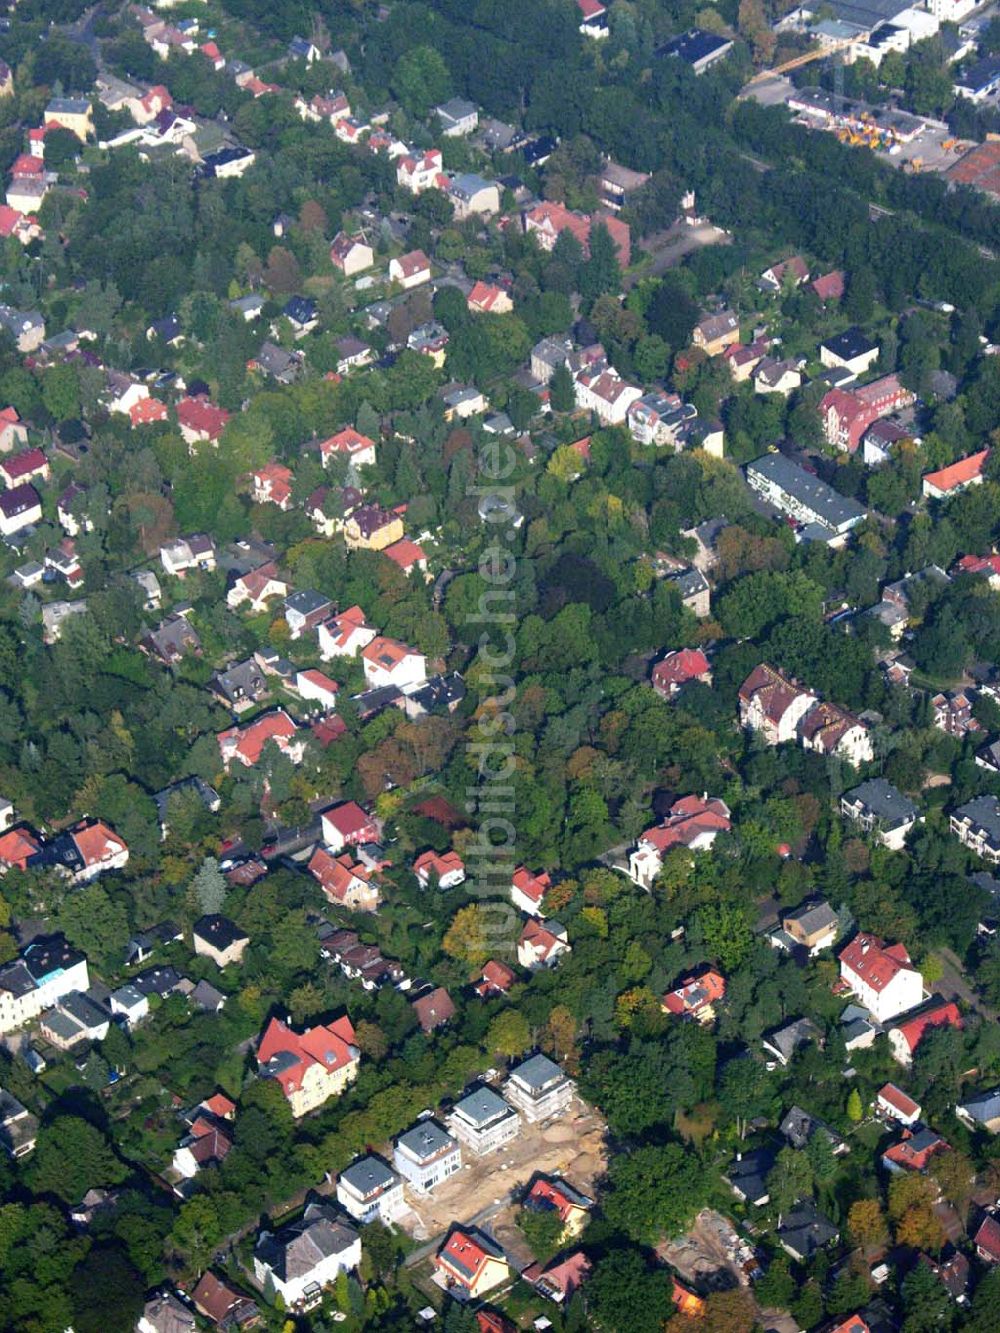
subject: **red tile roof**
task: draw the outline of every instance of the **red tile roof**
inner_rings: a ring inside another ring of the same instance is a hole
[[[426,562],[426,556],[422,545],[406,537],[384,548],[382,554],[389,558],[401,568],[404,572],[408,573],[422,562]]]
[[[151,396],[135,402],[129,409],[129,415],[133,426],[152,423],[166,420],[168,416],[168,410],[166,404]]]
[[[327,1025],[317,1025],[298,1034],[277,1017],[271,1019],[260,1042],[257,1053],[258,1066],[266,1065],[274,1056],[279,1054],[295,1058],[295,1063],[279,1070],[275,1076],[287,1094],[300,1088],[304,1072],[312,1065],[319,1064],[330,1073],[358,1060],[354,1028],[349,1017],[344,1016]]]
[[[177,416],[180,424],[193,432],[206,435],[210,440],[217,439],[222,433],[229,419],[228,411],[211,403],[204,397],[196,398],[186,397],[177,404]]]
[[[835,270],[814,280],[810,285],[821,301],[838,300],[842,298],[845,289],[844,274],[841,270]]]
[[[349,455],[375,447],[375,441],[351,427],[346,427],[319,443],[319,451],[323,458],[335,453],[345,453]]]
[[[355,882],[360,880],[364,885],[370,885],[370,874],[366,867],[354,861],[350,853],[346,852],[336,857],[324,848],[317,848],[308,864],[308,870],[318,882],[329,900],[335,902],[343,903]]]
[[[900,943],[887,947],[881,939],[871,934],[860,932],[839,955],[839,960],[844,968],[856,976],[877,992],[881,992],[901,971],[912,970],[912,963],[905,946]]]
[[[668,688],[672,685],[681,685],[689,681],[699,679],[710,671],[708,659],[700,649],[685,648],[670,653],[661,661],[654,666],[652,673],[653,684],[662,688]]]
[[[26,478],[32,477],[47,469],[48,463],[45,455],[42,450],[37,447],[23,450],[4,459],[0,465],[0,470],[7,479],[9,485],[13,486]]]
[[[661,854],[676,846],[690,846],[701,834],[711,832],[728,832],[731,828],[730,810],[721,799],[690,795],[675,802],[662,824],[644,831],[638,841],[654,846]]]
[[[705,967],[700,971],[685,978],[675,989],[664,996],[663,1005],[670,1012],[678,1015],[687,1014],[695,1014],[723,1000],[726,990],[725,978],[715,968]]]
[[[430,269],[430,261],[422,250],[415,250],[398,258],[397,262],[403,273],[404,277],[410,277],[422,271]]]
[[[894,1030],[900,1033],[912,1055],[928,1031],[933,1028],[948,1026],[961,1029],[963,1024],[960,1012],[954,1002],[942,1002],[911,1019],[898,1025]]]
[[[506,295],[502,288],[482,281],[477,281],[470,292],[467,301],[468,306],[477,309],[487,312],[491,310],[496,301]]]
[[[464,871],[464,863],[456,851],[450,850],[444,853],[438,853],[432,849],[424,852],[415,859],[413,865],[414,873],[419,877],[423,871],[427,871],[427,877],[435,876],[439,879],[448,874],[455,871]]]
[[[70,830],[70,835],[86,866],[91,867],[128,849],[125,843],[105,822],[97,820],[82,822]]]
[[[984,1252],[987,1258],[994,1262],[1000,1263],[1000,1223],[995,1217],[988,1216],[983,1221],[974,1238],[974,1242],[978,1249]]]
[[[29,858],[41,850],[41,843],[28,828],[14,828],[0,835],[0,866],[13,866],[20,869],[24,869]]]
[[[356,801],[348,801],[322,811],[322,819],[330,823],[337,832],[346,840],[365,835],[373,822],[371,817]]]
[[[217,738],[224,753],[228,742],[236,740],[235,751],[247,765],[252,766],[259,762],[264,747],[269,740],[290,742],[299,730],[294,722],[283,709],[262,715],[243,727],[233,727],[219,733]]]
[[[886,1084],[879,1090],[878,1097],[904,1116],[910,1118],[918,1116],[921,1108],[916,1102],[894,1084],[890,1082]]]
[[[428,1033],[447,1022],[455,1015],[456,1008],[447,991],[443,987],[438,987],[430,993],[415,1000],[411,1006],[423,1031]]]
[[[537,906],[541,904],[545,893],[551,886],[551,878],[546,871],[536,875],[522,865],[515,870],[512,877],[512,886]]]
[[[981,475],[990,452],[988,448],[966,457],[945,468],[924,475],[922,480],[939,491],[946,494],[956,488],[968,484]]]

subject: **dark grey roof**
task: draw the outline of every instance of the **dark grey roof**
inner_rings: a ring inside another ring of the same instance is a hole
[[[768,1148],[760,1148],[743,1154],[738,1159],[733,1161],[725,1174],[725,1178],[733,1189],[751,1205],[756,1205],[768,1195],[767,1177],[775,1162],[775,1152]]]
[[[1000,1088],[988,1092],[979,1094],[964,1101],[960,1104],[963,1111],[971,1118],[981,1124],[986,1124],[1000,1118]]]
[[[480,1128],[510,1113],[511,1109],[501,1096],[487,1086],[480,1086],[456,1103],[454,1110]]]
[[[36,986],[35,981],[28,969],[22,961],[18,959],[10,962],[0,967],[0,989],[18,998],[34,990]]]
[[[293,592],[286,598],[285,605],[288,610],[294,611],[303,616],[314,614],[330,605],[330,599],[313,589],[304,589]]]
[[[784,1062],[790,1061],[799,1047],[808,1042],[818,1040],[822,1034],[816,1024],[807,1017],[802,1017],[770,1033],[765,1039],[765,1045],[776,1051]]]
[[[40,983],[44,977],[57,971],[65,971],[83,961],[85,956],[82,952],[72,948],[61,933],[37,938],[23,950],[22,959],[34,978]]]
[[[823,522],[836,529],[861,521],[865,515],[865,509],[854,501],[840,495],[824,482],[780,454],[767,454],[747,465],[748,476],[755,473],[808,507]]]
[[[686,63],[694,67],[715,55],[722,55],[733,45],[732,41],[702,29],[695,28],[685,33],[678,35],[656,50],[656,56],[676,56]]]
[[[560,1066],[543,1054],[536,1054],[512,1069],[510,1077],[525,1085],[533,1092],[538,1093],[555,1084],[566,1080],[566,1076]]]
[[[777,1231],[778,1238],[797,1255],[808,1258],[838,1237],[839,1233],[836,1227],[816,1209],[812,1202],[801,1202],[783,1216]]]
[[[108,1011],[81,992],[71,992],[62,998],[59,1007],[77,1021],[80,1025],[89,1030],[94,1029],[110,1022],[110,1015]]]
[[[153,794],[153,800],[158,812],[158,818],[161,825],[166,825],[170,797],[189,791],[196,793],[208,810],[217,810],[221,802],[218,793],[200,777],[193,775],[173,783]]]
[[[782,920],[787,921],[793,921],[800,925],[805,933],[810,934],[839,922],[838,916],[828,902],[823,900],[804,903],[792,911],[784,912]]]
[[[696,595],[708,589],[709,585],[703,573],[694,567],[669,576],[669,580],[677,587],[683,600]]]
[[[134,978],[134,985],[146,995],[156,994],[162,997],[167,995],[174,991],[181,980],[180,975],[173,966],[154,966],[146,969]]]
[[[820,346],[844,361],[849,361],[877,349],[878,344],[869,338],[857,327],[853,327],[824,340]]]
[[[1000,57],[993,55],[984,58],[976,62],[963,74],[956,77],[954,82],[957,86],[975,93],[985,90],[1000,79]]]
[[[224,671],[214,673],[211,679],[212,686],[221,693],[232,703],[247,699],[252,700],[267,689],[267,683],[261,669],[252,657],[244,661],[236,663]]]
[[[310,1202],[300,1220],[285,1227],[275,1234],[263,1232],[253,1253],[283,1281],[308,1276],[324,1258],[340,1254],[349,1249],[358,1239],[358,1232],[340,1216],[332,1206],[324,1203]]]
[[[377,1156],[370,1154],[356,1160],[341,1173],[339,1179],[363,1197],[368,1197],[384,1191],[398,1181],[399,1177]]]
[[[206,980],[200,980],[194,988],[189,997],[192,1003],[204,1010],[217,1011],[225,1002],[225,995]]]
[[[994,795],[983,795],[974,798],[960,806],[954,812],[954,816],[963,819],[969,819],[974,826],[983,829],[992,843],[1000,845],[1000,802]]]
[[[454,97],[435,108],[438,116],[442,119],[453,123],[466,118],[476,113],[477,109],[475,104],[459,97]]]
[[[428,1119],[421,1122],[398,1137],[395,1144],[404,1148],[412,1155],[421,1160],[430,1159],[449,1147],[457,1147],[456,1140],[441,1127],[436,1121]]]
[[[219,951],[224,951],[239,940],[248,940],[249,936],[231,920],[223,915],[215,913],[202,916],[194,924],[192,933]]]
[[[919,815],[918,807],[884,778],[876,778],[865,782],[845,793],[843,799],[851,804],[858,803],[887,827],[891,828],[914,821]]]

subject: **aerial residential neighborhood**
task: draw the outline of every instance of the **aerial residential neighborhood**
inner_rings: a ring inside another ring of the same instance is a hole
[[[0,1327],[32,1333],[183,1333],[214,1328],[347,1333],[996,1333],[1000,1313],[1000,13],[970,0],[829,0],[821,6],[598,0],[263,5],[256,0],[20,0],[0,20],[0,1051]]]

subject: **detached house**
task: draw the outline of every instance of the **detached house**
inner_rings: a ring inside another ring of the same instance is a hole
[[[426,656],[396,640],[383,636],[378,636],[362,649],[361,654],[366,682],[369,688],[392,686],[402,690],[409,686],[421,684],[426,678]]]
[[[217,443],[229,419],[229,413],[224,409],[211,404],[206,397],[186,397],[177,404],[176,413],[181,435],[190,447],[199,442]]]
[[[519,1116],[503,1098],[487,1086],[481,1085],[457,1102],[447,1117],[448,1128],[453,1136],[479,1156],[485,1155],[503,1146],[519,1135],[521,1124]]]
[[[470,311],[477,313],[492,313],[497,314],[508,313],[513,310],[513,303],[510,296],[503,288],[480,280],[474,284],[467,299],[467,305]]]
[[[917,807],[884,778],[869,780],[841,796],[841,813],[859,825],[863,831],[874,836],[879,843],[892,850],[902,850],[909,832],[921,818]]]
[[[517,944],[517,957],[519,965],[531,971],[554,967],[562,956],[571,951],[566,930],[562,925],[554,920],[544,924],[534,919],[530,919],[523,928]]]
[[[217,734],[224,769],[228,772],[232,762],[238,762],[247,767],[253,767],[259,762],[265,746],[273,741],[293,764],[301,763],[305,744],[305,736],[285,711],[280,708],[264,714],[244,726],[235,726]]]
[[[888,1038],[893,1057],[902,1065],[909,1066],[920,1043],[931,1029],[944,1027],[963,1028],[963,1023],[959,1010],[953,1002],[940,1000],[932,1003],[918,1014],[889,1029]]]
[[[445,1289],[457,1292],[463,1300],[478,1300],[482,1295],[509,1280],[511,1271],[501,1246],[478,1230],[454,1228],[435,1256],[434,1265]]]
[[[551,878],[545,871],[535,875],[522,865],[514,871],[510,889],[510,897],[513,904],[528,915],[541,919],[545,917],[542,905],[545,894],[551,886]]]
[[[922,493],[925,498],[934,499],[943,499],[959,493],[973,485],[978,485],[983,482],[985,466],[990,450],[984,449],[940,470],[926,474],[922,478]]]
[[[332,606],[331,600],[313,589],[302,589],[289,594],[285,601],[285,619],[289,629],[290,639],[296,640],[306,633],[316,629],[330,613]]]
[[[9,455],[0,462],[0,479],[7,488],[14,488],[26,483],[49,480],[50,470],[48,460],[40,448],[31,448]]]
[[[880,1024],[918,1006],[924,998],[923,978],[913,966],[908,952],[901,942],[887,947],[879,937],[861,931],[839,955],[841,981]]]
[[[376,461],[376,442],[352,427],[345,427],[334,435],[322,441],[319,445],[320,460],[325,468],[333,457],[341,456],[346,457],[348,461],[358,466],[374,465]]]
[[[651,675],[651,682],[655,691],[663,698],[668,700],[674,697],[685,684],[694,680],[711,685],[712,675],[708,659],[700,649],[681,649],[669,653],[659,662],[654,665]]]
[[[31,484],[19,485],[0,493],[0,535],[8,537],[42,520],[42,504],[38,493]]]
[[[698,972],[687,977],[673,990],[664,995],[662,1003],[663,1011],[677,1016],[690,1017],[703,1024],[712,1023],[715,1018],[715,1006],[724,999],[726,990],[725,978],[715,969],[706,965]]]
[[[323,811],[321,815],[322,838],[327,847],[338,853],[349,847],[377,841],[378,837],[378,823],[354,801],[347,801]]]
[[[443,172],[442,150],[432,148],[419,155],[411,154],[398,159],[396,167],[397,184],[416,195],[433,188],[444,189],[448,182]]]
[[[330,1286],[341,1272],[351,1272],[361,1263],[362,1245],[358,1231],[343,1219],[331,1204],[314,1200],[308,1203],[301,1219],[274,1232],[262,1231],[254,1248],[254,1274],[262,1286],[269,1285],[281,1296],[287,1310],[309,1308],[319,1303],[324,1289]]]
[[[1000,802],[994,795],[983,795],[974,798],[955,809],[949,817],[950,830],[962,844],[993,865],[1000,863]]]
[[[595,413],[602,424],[606,426],[623,424],[633,403],[642,397],[642,390],[626,382],[610,367],[598,365],[580,370],[575,379],[575,396],[577,407]]]
[[[556,1212],[563,1224],[562,1239],[569,1239],[579,1235],[587,1224],[594,1202],[592,1198],[577,1190],[561,1177],[540,1177],[535,1180],[524,1199],[523,1206],[529,1210],[543,1213]]]
[[[345,544],[351,549],[383,550],[404,538],[404,529],[402,517],[392,510],[386,510],[375,504],[366,504],[354,509],[346,519],[343,528]]]
[[[192,930],[194,950],[197,955],[209,957],[221,968],[241,962],[250,937],[228,918],[218,913],[201,916],[194,924]]]
[[[930,1164],[932,1158],[942,1152],[949,1151],[951,1147],[941,1136],[931,1129],[925,1127],[912,1130],[904,1129],[899,1140],[882,1153],[881,1163],[890,1174],[897,1174],[907,1171],[925,1172]]]
[[[272,560],[252,570],[236,577],[226,596],[227,605],[233,610],[247,603],[250,611],[256,613],[266,610],[268,601],[276,597],[287,597],[290,585],[278,574],[277,566]]]
[[[544,201],[523,215],[524,232],[534,236],[540,248],[548,253],[553,250],[560,234],[564,231],[570,231],[579,242],[585,255],[589,255],[589,240],[592,226],[600,224],[606,228],[615,246],[621,267],[628,268],[631,256],[631,235],[629,226],[611,213],[590,216],[570,210],[562,202]]]
[[[504,1096],[508,1103],[519,1111],[527,1123],[534,1124],[565,1112],[571,1104],[577,1086],[559,1066],[545,1055],[537,1054],[514,1067],[504,1085]]]
[[[389,281],[398,282],[406,291],[431,280],[431,265],[426,255],[420,249],[390,260],[389,269]]]
[[[318,848],[313,854],[308,864],[309,871],[320,885],[327,900],[351,911],[376,912],[382,900],[378,886],[372,882],[371,873],[367,866],[355,860],[348,851],[336,856],[324,848]]]
[[[353,606],[321,623],[318,628],[318,644],[321,657],[325,662],[335,657],[355,657],[376,638],[377,632],[375,628],[366,624],[364,612],[357,606]]]
[[[0,410],[0,453],[8,453],[17,446],[26,445],[28,438],[27,426],[21,421],[15,407],[9,406]]]
[[[105,822],[97,819],[85,818],[54,840],[54,846],[58,848],[58,859],[69,872],[76,883],[86,883],[103,873],[124,868],[129,859],[129,849],[124,840]]]
[[[820,346],[820,362],[826,368],[844,368],[857,377],[871,368],[878,359],[880,351],[878,344],[863,334],[858,328],[854,327],[827,339]]]
[[[298,1034],[278,1018],[272,1018],[264,1032],[257,1051],[257,1062],[261,1077],[276,1078],[291,1107],[293,1116],[298,1118],[316,1109],[332,1096],[339,1095],[356,1078],[360,1058],[353,1026],[349,1018],[345,1016],[328,1025],[317,1025]]]
[[[730,346],[740,341],[739,317],[732,310],[726,310],[717,314],[703,317],[695,327],[692,336],[693,345],[705,351],[709,357],[720,355]]]
[[[452,850],[444,853],[439,853],[431,849],[420,854],[413,863],[413,872],[422,888],[434,887],[440,890],[448,890],[464,882],[466,876],[464,864],[458,853]]]
[[[334,239],[330,248],[330,258],[333,266],[346,276],[350,277],[371,267],[374,263],[374,252],[361,235],[351,235],[341,231]]]
[[[372,1153],[357,1159],[338,1176],[336,1190],[337,1201],[352,1218],[364,1224],[377,1220],[388,1226],[395,1222],[408,1209],[404,1199],[403,1179],[380,1158]]]
[[[433,1120],[425,1119],[396,1139],[393,1152],[393,1164],[396,1170],[418,1194],[429,1194],[437,1185],[460,1170],[462,1162],[460,1143]]]
[[[282,512],[286,512],[292,507],[292,486],[294,478],[290,469],[279,463],[272,461],[251,474],[253,483],[252,498],[255,504],[275,504]]]
[[[636,848],[629,855],[629,875],[636,884],[648,891],[662,868],[665,855],[674,848],[683,847],[693,852],[709,850],[720,832],[728,832],[731,828],[730,809],[720,798],[708,798],[707,793],[700,797],[692,795],[681,798],[674,803],[661,825],[648,829],[640,835]]]
[[[991,1134],[1000,1133],[1000,1088],[988,1092],[975,1095],[955,1107],[955,1113],[958,1119],[972,1131],[983,1130]]]
[[[837,914],[824,899],[806,903],[792,911],[785,912],[780,920],[782,928],[794,945],[806,949],[812,957],[833,944],[839,931],[840,923]]]
[[[445,137],[461,137],[470,134],[477,128],[479,121],[478,110],[474,104],[458,97],[455,97],[436,107],[435,112],[440,122],[442,131]]]
[[[762,663],[747,677],[740,689],[738,699],[740,725],[761,734],[766,744],[776,745],[796,740],[799,722],[817,702],[817,697],[798,686],[795,682],[767,663]]]

